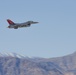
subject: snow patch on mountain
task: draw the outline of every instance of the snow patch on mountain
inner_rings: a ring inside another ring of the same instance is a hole
[[[0,53],[0,57],[10,57],[8,56],[12,57],[23,58],[30,58],[28,57],[27,56],[15,53],[9,53],[5,52],[7,53]]]

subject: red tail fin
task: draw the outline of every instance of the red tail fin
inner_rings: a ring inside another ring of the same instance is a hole
[[[7,19],[7,22],[11,25],[16,24],[14,22],[9,19]]]

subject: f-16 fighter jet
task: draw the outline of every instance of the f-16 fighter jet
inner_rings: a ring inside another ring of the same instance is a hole
[[[31,24],[35,24],[39,22],[29,21],[22,23],[15,23],[9,19],[7,19],[7,21],[9,24],[8,28],[12,28],[16,29],[24,27],[30,27]]]

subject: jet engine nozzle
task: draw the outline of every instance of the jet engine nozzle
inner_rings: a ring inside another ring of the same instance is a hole
[[[9,26],[6,28],[10,28],[10,26]]]

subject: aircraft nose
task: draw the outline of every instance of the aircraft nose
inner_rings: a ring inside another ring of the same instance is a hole
[[[33,24],[40,23],[38,22],[33,22]]]

